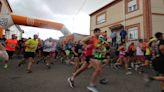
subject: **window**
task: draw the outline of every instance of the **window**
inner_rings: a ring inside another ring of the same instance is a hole
[[[96,22],[97,24],[101,24],[105,22],[106,22],[106,14],[104,13],[98,16],[97,17]]]
[[[129,28],[128,31],[128,39],[131,40],[135,40],[139,38],[138,35],[138,27],[132,27],[134,28]]]
[[[127,11],[130,12],[136,11],[138,8],[137,4],[137,0],[129,0],[127,4],[127,9],[128,7]]]
[[[0,0],[0,12],[1,14],[2,3]]]

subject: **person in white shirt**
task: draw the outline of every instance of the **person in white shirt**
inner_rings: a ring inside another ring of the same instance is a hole
[[[43,50],[43,54],[47,68],[50,69],[51,68],[50,65],[50,60],[52,56],[52,53],[54,49],[53,50],[54,46],[53,39],[51,38],[49,38],[44,41]]]

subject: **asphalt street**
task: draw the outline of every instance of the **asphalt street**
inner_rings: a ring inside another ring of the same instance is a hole
[[[86,86],[88,86],[91,74],[93,70],[89,69],[81,74],[77,79],[75,82],[76,86],[75,88],[70,88],[68,84],[67,79],[71,74],[73,70],[72,65],[63,64],[59,62],[55,62],[51,69],[50,70],[46,69],[45,65],[41,63],[39,64],[34,64],[33,67],[33,73],[29,74],[26,73],[26,65],[22,65],[21,67],[17,67],[18,61],[20,59],[14,59],[9,62],[9,66],[8,69],[4,69],[1,61],[0,66],[0,92],[89,92],[86,88]],[[143,79],[144,74],[139,74],[135,72],[131,75],[126,75],[124,70],[121,69],[119,70],[110,69],[107,65],[104,70],[103,76],[100,78],[105,77],[109,80],[109,84],[103,85],[98,83],[98,87],[101,92],[160,92],[159,87],[159,82],[151,82],[149,86],[145,86],[145,83]]]

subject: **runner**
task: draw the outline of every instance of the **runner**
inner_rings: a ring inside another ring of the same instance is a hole
[[[17,39],[15,38],[17,38],[15,34],[12,34],[12,38],[11,39],[7,39],[5,42],[6,46],[5,47],[7,52],[9,56],[9,59],[11,59],[16,49],[17,45]]]
[[[81,58],[80,60],[81,57],[80,57],[82,53],[82,45],[79,44],[81,43],[77,43],[72,47],[72,51],[74,55],[74,59],[73,60],[75,65],[74,69],[74,73],[79,67],[80,69],[81,61],[80,63]]]
[[[34,39],[28,39],[25,43],[25,47],[26,45],[25,49],[24,58],[19,62],[18,66],[20,67],[22,63],[23,65],[24,60],[27,59],[28,59],[27,73],[32,73],[32,68],[31,70],[32,66],[32,65],[34,62],[35,53],[38,45],[38,41],[37,38],[38,40],[38,35],[34,35]]]
[[[135,70],[139,72],[139,73],[143,73],[142,72],[141,64],[144,64],[145,60],[144,54],[145,50],[144,48],[143,41],[142,39],[139,39],[139,42],[136,48],[136,55],[137,61],[135,66]]]
[[[107,65],[109,63],[109,59],[107,59],[107,50],[106,46],[109,44],[103,39],[105,37],[100,37],[100,39],[99,37],[100,41],[97,45],[97,47],[94,53],[94,58],[100,61],[102,69],[103,67],[104,69],[105,65]],[[108,81],[104,76],[104,74],[102,74],[103,72],[101,74],[100,78],[101,76],[101,78],[99,82],[101,84],[107,84],[108,82]]]
[[[72,76],[68,78],[68,83],[69,81],[70,87],[74,88],[73,87],[75,86],[74,83],[75,78],[81,73],[87,69],[89,64],[91,64],[94,69],[94,71],[91,77],[90,85],[86,88],[89,89],[91,91],[95,92],[99,92],[95,85],[96,85],[96,80],[102,69],[101,70],[101,65],[99,61],[100,60],[94,59],[93,58],[93,52],[96,46],[99,41],[98,38],[100,34],[100,29],[98,28],[97,27],[94,31],[94,36],[90,36],[81,41],[81,42],[85,47],[85,52],[86,50],[85,55],[86,60],[85,58],[86,63],[85,61],[82,66],[75,72],[74,72]]]
[[[40,64],[38,63],[41,62],[43,59],[43,39],[42,41],[39,37],[38,40],[38,44],[36,52],[36,56],[37,60],[36,64]]]
[[[161,92],[164,92],[164,66],[163,68],[164,64],[164,61],[163,63],[164,57],[164,46],[163,33],[157,32],[155,35],[155,36],[157,39],[157,45],[156,43],[157,47],[157,54],[154,60],[153,59],[153,64],[152,62],[155,72],[156,70],[159,74],[159,76],[148,77],[148,80],[147,80],[149,84],[149,81],[155,80],[160,81],[160,86]]]
[[[4,46],[0,43],[0,62],[4,62],[5,63],[4,68],[7,68],[8,67],[7,62],[8,64],[9,57],[6,51]]]
[[[43,52],[45,62],[48,69],[52,68],[50,66],[50,65],[53,53],[52,54],[53,49],[52,51],[53,47],[54,49],[53,45],[54,47],[53,43],[53,39],[51,38],[49,38],[44,41]]]
[[[161,81],[160,82],[160,86],[161,92],[164,92],[164,66],[163,68],[164,64],[164,61],[163,63],[164,57],[164,40],[161,40],[159,46],[159,51],[160,53],[158,57],[157,57],[153,60],[153,64],[154,70],[158,72],[160,74],[157,76],[149,77],[144,80],[148,83],[149,83],[153,80]]]

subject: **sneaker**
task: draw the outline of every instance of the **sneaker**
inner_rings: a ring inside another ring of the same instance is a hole
[[[32,73],[32,70],[27,70],[27,73]]]
[[[97,88],[96,86],[88,86],[87,89],[92,92],[100,92]]]
[[[98,82],[101,84],[105,84],[103,85],[108,84],[109,81],[105,78],[102,79]]]
[[[133,73],[129,71],[125,73],[127,74],[125,75],[131,75]]]
[[[8,68],[8,64],[5,64],[4,67],[6,70]]]
[[[46,65],[47,67],[47,69],[51,69],[51,66],[50,65]]]
[[[51,62],[52,65],[55,65],[53,64],[55,63]]]
[[[75,87],[73,79],[72,81],[70,76],[67,80],[71,88],[74,88]]]
[[[146,75],[144,76],[145,86],[149,87],[151,82],[154,80],[153,77],[151,77]]]
[[[42,61],[39,60],[35,63],[38,64]]]
[[[21,62],[19,62],[18,67],[19,67],[24,63]]]
[[[153,78],[151,77],[145,77],[144,80],[145,82],[149,82],[153,81]]]

